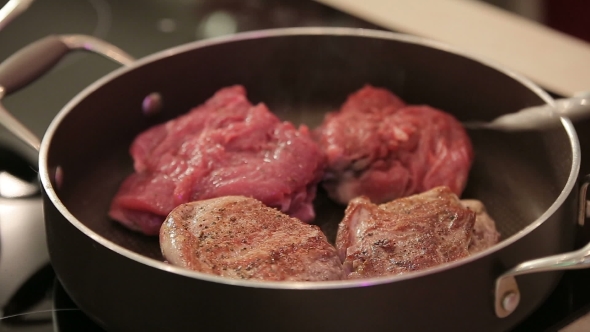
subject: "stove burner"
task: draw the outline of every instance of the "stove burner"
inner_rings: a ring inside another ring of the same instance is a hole
[[[87,315],[77,308],[75,304],[68,295],[60,283],[56,280],[53,286],[53,308],[55,309],[53,312],[53,320],[56,332],[59,331],[63,332],[74,331],[103,332],[104,330],[90,319]]]
[[[0,286],[0,316],[8,316],[17,314],[27,310],[38,301],[43,290],[43,280],[47,279],[44,268],[49,262],[44,233],[41,201],[35,168],[18,153],[0,146]]]
[[[567,326],[590,311],[590,304],[588,300],[590,296],[590,283],[586,282],[590,279],[590,269],[585,270],[569,271],[565,273],[563,279],[544,304],[527,319],[510,331],[513,332],[548,331],[557,331]],[[69,297],[59,282],[56,282],[53,289],[54,295],[54,323],[57,327],[56,331],[105,331],[81,311],[73,309],[76,305]]]

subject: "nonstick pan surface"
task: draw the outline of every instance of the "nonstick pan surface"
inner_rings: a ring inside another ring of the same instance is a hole
[[[447,52],[420,45],[354,36],[293,36],[258,39],[246,39],[239,42],[214,44],[194,52],[185,52],[140,66],[109,82],[87,96],[66,115],[52,140],[56,146],[67,145],[68,156],[60,160],[64,181],[57,194],[70,212],[92,230],[110,241],[146,256],[161,260],[157,238],[143,236],[127,230],[107,217],[109,204],[123,178],[132,173],[132,162],[128,150],[133,137],[149,126],[184,113],[203,102],[218,89],[233,84],[244,84],[252,103],[263,102],[282,119],[314,128],[322,121],[325,112],[338,109],[348,95],[366,84],[385,87],[398,94],[409,103],[428,104],[451,113],[461,121],[484,120],[528,106],[544,103],[543,97],[502,72]],[[487,130],[473,130],[469,132],[475,151],[475,160],[463,198],[481,199],[496,220],[503,239],[508,239],[538,219],[558,198],[569,179],[573,156],[568,133],[563,128],[550,131],[509,133]],[[330,202],[321,189],[316,202],[318,216],[315,222],[329,228],[340,220],[344,207]],[[164,102],[163,112],[156,117],[144,117],[141,106],[144,97],[154,92],[160,93]]]

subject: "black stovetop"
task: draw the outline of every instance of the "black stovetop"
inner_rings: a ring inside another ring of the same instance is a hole
[[[199,39],[241,31],[278,27],[301,26],[341,26],[374,28],[378,27],[308,0],[126,0],[40,0],[33,3],[29,9],[0,32],[0,62],[22,47],[49,34],[89,34],[107,40],[139,58],[160,50]],[[35,252],[24,253],[10,259],[25,260],[34,256],[39,268],[34,272],[14,276],[11,282],[3,285],[0,277],[0,312],[0,331],[101,331],[70,299],[57,280],[47,259],[42,231],[32,232],[37,235],[21,241],[36,241]],[[76,54],[69,57],[48,74],[33,84],[3,100],[3,105],[14,113],[19,120],[41,136],[57,112],[82,89],[116,67],[110,62],[90,54]],[[514,330],[516,331],[555,331],[590,311],[590,282],[590,270],[567,271],[555,291],[540,308]],[[18,222],[42,230],[43,224],[40,209],[41,201],[38,196],[12,202],[0,199],[0,228]],[[0,128],[0,169],[7,166],[13,156],[1,147],[20,148],[4,128]],[[10,273],[1,266],[10,263],[6,256],[8,251],[0,249],[0,273]],[[590,146],[590,135],[581,137],[582,148]],[[583,171],[588,173],[590,163],[584,159]],[[580,243],[585,243],[588,239],[580,238]],[[0,7],[7,2],[0,1]]]

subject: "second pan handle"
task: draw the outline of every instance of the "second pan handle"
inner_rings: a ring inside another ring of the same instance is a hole
[[[515,311],[520,301],[520,292],[515,277],[520,275],[552,271],[558,271],[590,268],[590,242],[582,248],[574,251],[531,260],[521,263],[504,273],[496,279],[495,292],[495,301],[494,306],[496,315],[500,318],[507,317]],[[581,181],[579,189],[579,197],[578,224],[583,225],[586,218],[586,210],[588,205],[587,196],[588,188],[590,185],[590,174],[584,177]]]
[[[51,35],[26,46],[0,64],[0,100],[5,96],[33,82],[51,69],[67,54],[72,51],[79,50],[88,51],[99,54],[123,65],[129,65],[135,62],[135,59],[120,49],[95,37],[83,35]],[[36,150],[40,148],[40,139],[14,117],[0,104],[0,123],[6,127],[9,131]]]

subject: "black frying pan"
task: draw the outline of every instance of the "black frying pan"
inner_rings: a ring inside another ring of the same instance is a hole
[[[52,264],[62,284],[75,303],[104,328],[115,331],[242,330],[296,331],[307,330],[443,330],[464,331],[507,330],[523,319],[543,301],[557,283],[562,268],[578,268],[574,260],[582,254],[572,253],[572,264],[564,267],[555,257],[539,261],[529,260],[572,250],[578,193],[573,192],[580,163],[580,152],[577,136],[570,121],[562,117],[560,128],[510,133],[485,130],[470,131],[476,156],[464,197],[483,200],[502,233],[502,242],[485,251],[459,261],[405,275],[352,281],[280,283],[232,280],[177,268],[163,263],[157,239],[128,231],[107,217],[108,206],[122,179],[132,172],[132,163],[127,150],[133,138],[142,130],[183,113],[202,102],[223,86],[244,84],[253,103],[263,101],[282,119],[315,126],[322,120],[324,112],[338,108],[347,95],[367,83],[388,88],[412,104],[428,104],[450,112],[462,121],[484,121],[530,106],[554,102],[545,92],[523,77],[434,42],[394,33],[340,28],[296,28],[253,32],[188,44],[133,62],[119,50],[83,36],[52,36],[27,48],[0,66],[0,84],[6,94],[29,82],[73,48],[91,49],[127,64],[88,87],[63,108],[49,127],[40,147],[39,169],[44,195],[47,238]],[[320,192],[316,202],[317,222],[330,234],[342,215],[343,208],[332,203]],[[157,92],[164,102],[160,113],[145,115],[144,99]],[[20,125],[5,114],[1,120],[24,140],[38,147],[35,137],[23,134]]]

